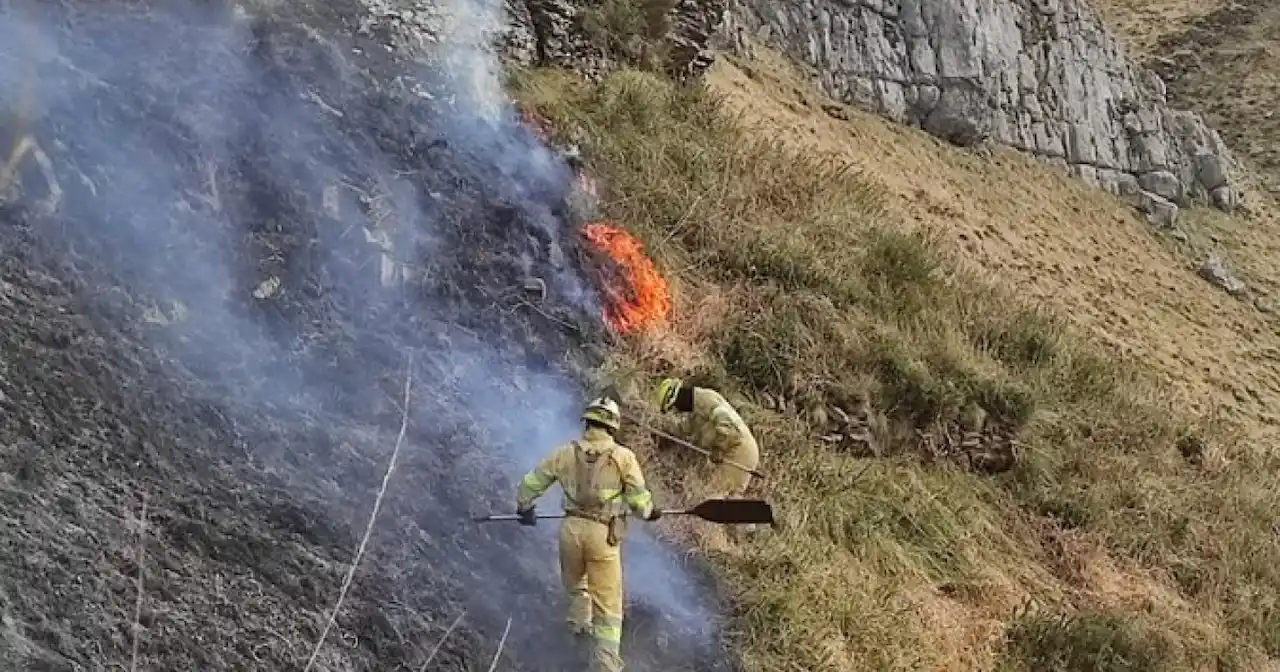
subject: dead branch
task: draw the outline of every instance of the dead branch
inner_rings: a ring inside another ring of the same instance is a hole
[[[460,623],[466,614],[464,610],[453,622],[448,628],[442,636],[420,668],[420,672],[426,672],[428,666],[441,649],[446,639]]]
[[[490,666],[487,672],[493,672],[496,670],[498,662],[500,658],[511,627],[512,617],[509,616],[502,636],[499,642],[498,647]]]
[[[139,645],[141,626],[141,616],[144,594],[143,568],[145,556],[145,549],[147,517],[147,499],[145,491],[142,495],[140,515],[138,521],[138,531],[136,597],[134,615],[132,626],[132,639],[130,672],[136,672],[139,654]]]
[[[402,410],[402,423],[386,470],[365,530],[350,567],[342,585],[334,607],[328,618],[320,636],[303,671],[310,672],[329,633],[333,626],[370,538],[384,496],[386,492],[407,432],[412,378],[412,355],[406,366],[406,371]]]

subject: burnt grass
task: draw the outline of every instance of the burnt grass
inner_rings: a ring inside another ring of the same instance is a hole
[[[513,619],[500,670],[574,670],[554,564],[553,527],[476,526],[470,515],[509,508],[518,470],[511,450],[543,452],[548,435],[540,425],[565,424],[565,409],[540,406],[548,380],[575,390],[577,372],[595,362],[606,339],[590,279],[597,276],[565,201],[571,180],[562,164],[505,166],[493,157],[537,156],[536,140],[510,121],[503,147],[472,133],[440,96],[415,95],[405,81],[442,88],[427,68],[403,69],[383,48],[350,36],[363,7],[335,2],[235,24],[223,7],[159,13],[134,4],[49,5],[37,19],[60,56],[33,65],[43,105],[28,129],[49,156],[63,193],[57,209],[42,208],[41,180],[27,161],[20,192],[0,212],[0,666],[15,670],[128,669],[140,557],[143,582],[138,668],[148,670],[301,670],[335,600],[371,509],[401,423],[400,396],[412,356],[413,390],[405,443],[371,542],[316,669],[417,670],[455,616],[468,613],[428,669],[486,670],[508,618]],[[625,648],[630,670],[729,670],[720,644],[686,634],[653,604],[629,604]],[[408,279],[385,288],[379,280],[380,251],[364,232],[376,221],[394,221],[395,253]],[[13,108],[22,74],[4,65],[2,100]],[[548,284],[546,300],[533,301],[520,288],[534,276]],[[280,288],[261,300],[252,291],[272,275]],[[146,498],[145,537],[139,542],[142,497]]]

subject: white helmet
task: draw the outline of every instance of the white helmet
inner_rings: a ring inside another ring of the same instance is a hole
[[[602,397],[594,400],[587,406],[581,417],[584,421],[589,420],[600,424],[615,432],[619,430],[621,417],[620,408],[616,401],[607,397]]]

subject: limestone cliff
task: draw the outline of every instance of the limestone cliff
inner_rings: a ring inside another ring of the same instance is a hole
[[[1227,180],[1235,162],[1219,136],[1194,113],[1168,108],[1163,82],[1156,75],[1132,62],[1086,0],[738,0],[729,12],[730,35],[740,47],[748,36],[778,48],[798,61],[812,67],[825,90],[837,99],[913,125],[954,143],[967,146],[988,138],[1064,166],[1078,177],[1129,198],[1162,223],[1170,223],[1178,205],[1197,198],[1229,210],[1237,200]]]
[[[711,63],[707,43],[714,32],[740,50],[755,42],[775,47],[811,69],[826,91],[838,100],[911,124],[956,144],[971,145],[988,139],[1035,155],[1063,167],[1080,178],[1129,199],[1159,224],[1172,225],[1178,206],[1197,199],[1229,211],[1239,200],[1229,181],[1236,163],[1220,137],[1193,112],[1172,109],[1166,104],[1164,84],[1157,75],[1131,61],[1087,0],[734,0],[726,7],[718,1],[682,0],[672,8],[669,41],[674,47],[672,68],[696,75]],[[507,0],[514,27],[509,42],[518,61],[555,64],[597,62],[575,22],[586,0]]]

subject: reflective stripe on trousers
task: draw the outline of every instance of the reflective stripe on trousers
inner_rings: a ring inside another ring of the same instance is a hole
[[[565,519],[561,526],[559,544],[560,565],[563,584],[569,599],[568,621],[572,631],[591,633],[594,651],[592,669],[601,672],[620,672],[623,668],[620,656],[620,645],[623,617],[622,574],[619,547],[608,544],[608,526],[591,520],[571,517]]]
[[[622,634],[622,617],[615,618],[596,614],[594,618],[592,632],[595,649],[593,660],[593,669],[602,672],[620,672],[623,668],[623,664],[620,654],[620,645]]]

